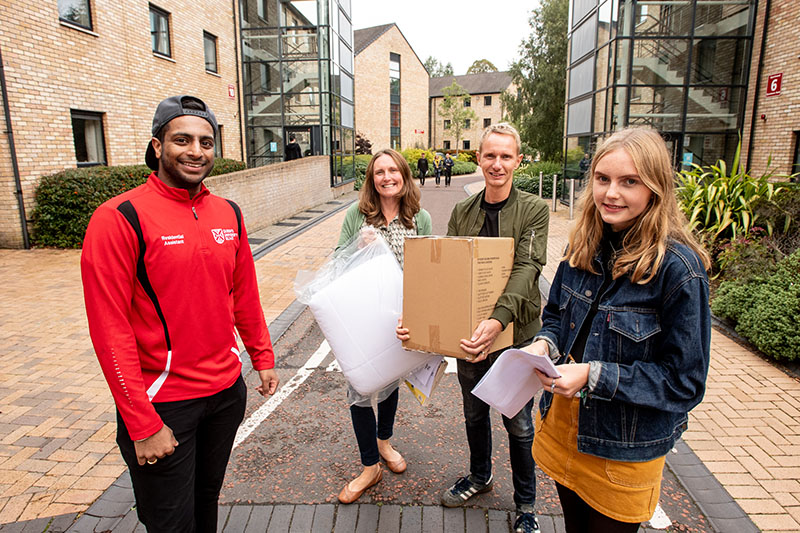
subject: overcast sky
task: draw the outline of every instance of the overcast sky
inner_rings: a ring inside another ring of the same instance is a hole
[[[455,75],[465,74],[468,67],[477,59],[488,59],[501,71],[506,70],[518,56],[519,44],[532,32],[528,22],[532,9],[539,4],[536,0],[352,0],[352,17],[354,30],[395,22],[422,62],[432,55],[444,64],[452,63]]]

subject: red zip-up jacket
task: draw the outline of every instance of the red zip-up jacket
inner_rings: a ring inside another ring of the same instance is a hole
[[[233,385],[242,369],[234,327],[239,333],[256,370],[274,368],[274,353],[258,295],[254,262],[244,228],[231,202],[210,193],[205,186],[191,199],[186,190],[166,186],[153,172],[145,184],[105,202],[92,214],[83,245],[81,268],[89,330],[101,367],[132,440],[150,437],[164,426],[152,403],[208,397]],[[135,227],[136,217],[141,228],[144,254]]]

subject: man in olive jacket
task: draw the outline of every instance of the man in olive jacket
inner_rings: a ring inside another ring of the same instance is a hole
[[[546,257],[549,211],[546,203],[540,197],[513,188],[513,172],[521,162],[519,134],[511,125],[501,123],[489,126],[482,134],[478,152],[478,162],[485,179],[485,189],[458,203],[453,209],[448,226],[448,236],[514,237],[515,243],[515,258],[509,280],[490,317],[479,324],[470,339],[461,339],[461,349],[475,357],[470,360],[458,360],[458,376],[463,398],[467,438],[470,450],[470,473],[443,492],[440,502],[447,507],[463,506],[472,496],[491,490],[493,483],[491,468],[491,426],[488,405],[473,395],[471,391],[489,369],[503,350],[494,350],[493,343],[500,332],[513,320],[515,346],[527,345],[541,327],[538,282]],[[531,414],[533,403],[533,399],[513,418],[502,417],[508,433],[514,495],[517,513],[514,530],[525,533],[539,530],[534,511],[536,487],[535,468],[531,453],[534,431]]]

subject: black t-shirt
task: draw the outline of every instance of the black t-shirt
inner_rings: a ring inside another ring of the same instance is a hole
[[[481,237],[499,237],[499,211],[506,205],[508,198],[498,203],[488,203],[484,196],[481,201],[481,208],[485,213],[485,218],[484,223],[478,235]]]
[[[597,291],[589,311],[577,336],[570,352],[574,360],[579,363],[583,361],[583,356],[590,331],[591,325],[598,311],[601,297],[613,282],[612,273],[613,265],[615,261],[617,253],[622,250],[622,242],[628,230],[615,232],[606,224],[604,224],[604,234],[600,244],[601,246],[601,259],[603,263],[603,272],[604,276],[603,281],[600,287]]]

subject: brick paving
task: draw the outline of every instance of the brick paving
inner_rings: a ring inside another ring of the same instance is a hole
[[[112,398],[97,365],[88,335],[79,274],[79,252],[48,250],[0,250],[0,277],[5,283],[0,297],[0,529],[11,531],[15,522],[36,520],[46,524],[51,518],[85,512],[126,470],[114,443],[115,424]],[[691,414],[690,428],[684,435],[684,441],[762,531],[800,531],[800,412],[800,382],[715,329],[712,334],[712,358],[706,398]],[[343,216],[343,210],[268,253],[256,263],[262,302],[268,323],[278,317],[294,300],[292,286],[297,270],[318,268],[335,244]],[[564,206],[551,216],[548,264],[543,276],[552,280],[570,225]],[[489,513],[482,517],[488,529],[506,522],[507,518]],[[418,512],[387,506],[386,515]],[[308,510],[290,510],[307,519]],[[314,513],[327,517],[322,505]],[[372,518],[381,521],[383,510]],[[254,508],[246,513],[264,512]]]

